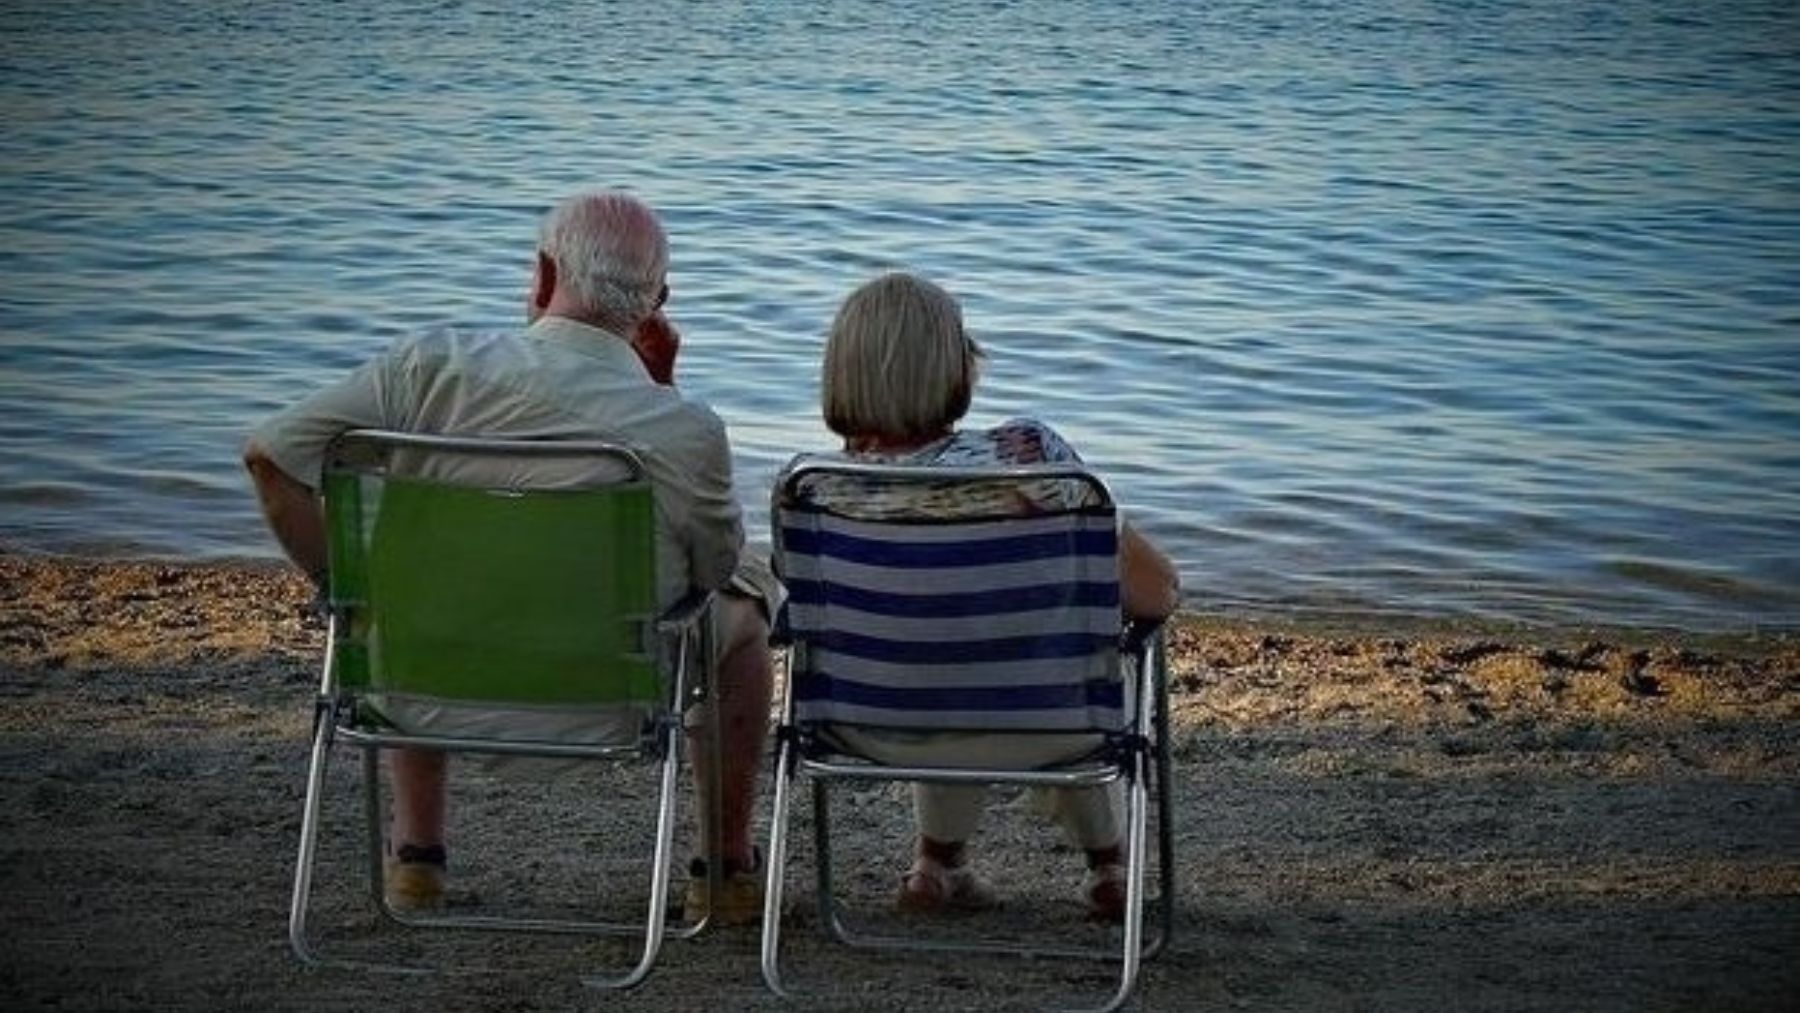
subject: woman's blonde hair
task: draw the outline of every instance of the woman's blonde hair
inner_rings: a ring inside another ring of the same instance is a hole
[[[981,351],[963,329],[960,307],[952,296],[938,285],[906,273],[895,271],[865,283],[847,297],[836,314],[825,349],[822,376],[822,409],[827,426],[842,437],[878,436],[893,439],[924,439],[942,434],[969,410]]]

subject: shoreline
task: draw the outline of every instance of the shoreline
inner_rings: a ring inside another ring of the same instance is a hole
[[[1640,648],[1676,643],[1696,650],[1750,656],[1776,655],[1800,648],[1800,626],[1691,629],[1661,626],[1627,626],[1599,623],[1546,624],[1458,615],[1440,615],[1347,610],[1341,612],[1261,606],[1232,610],[1183,607],[1169,625],[1209,632],[1243,633],[1335,639],[1385,637],[1408,639],[1491,639],[1510,644],[1579,645],[1601,640]],[[124,555],[88,555],[23,549],[0,541],[0,563],[17,562],[33,573],[61,569],[129,569],[142,568],[240,573],[280,583],[293,575],[290,565],[282,558],[235,555],[203,558]]]
[[[1490,724],[1560,725],[1588,721],[1791,720],[1800,716],[1800,638],[1624,631],[1502,629],[1463,623],[1341,624],[1241,619],[1185,613],[1169,623],[1166,636],[1174,717],[1203,726],[1323,724],[1445,728]],[[282,562],[118,561],[0,554],[0,666],[14,669],[179,668],[202,660],[239,669],[298,664],[310,674],[322,655],[325,623],[306,581]]]

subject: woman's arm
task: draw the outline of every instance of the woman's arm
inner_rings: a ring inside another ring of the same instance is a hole
[[[1121,520],[1119,554],[1121,607],[1129,619],[1159,621],[1173,614],[1179,603],[1179,577],[1171,560],[1129,524]],[[996,456],[1001,463],[1026,464],[1045,462],[1083,463],[1081,458],[1057,432],[1043,422],[1021,417],[993,430]],[[1087,493],[1072,482],[1044,483],[1064,495],[1073,495],[1074,499],[1039,503],[1025,496],[1019,504],[1022,514],[1035,514],[1046,508],[1079,506]]]
[[[1128,618],[1144,620],[1160,620],[1172,615],[1179,603],[1179,578],[1172,561],[1129,524],[1121,522],[1120,554],[1119,559],[1121,604]]]

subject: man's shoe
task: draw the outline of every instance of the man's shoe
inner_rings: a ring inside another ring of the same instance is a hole
[[[764,904],[763,854],[757,849],[752,869],[741,869],[731,862],[726,862],[717,899],[709,897],[708,867],[704,858],[692,859],[684,895],[683,917],[689,924],[711,915],[711,926],[724,927],[759,923],[762,917]]]
[[[384,896],[388,906],[398,912],[411,912],[435,909],[443,904],[446,857],[444,848],[440,845],[429,846],[401,845],[386,861],[384,871]]]

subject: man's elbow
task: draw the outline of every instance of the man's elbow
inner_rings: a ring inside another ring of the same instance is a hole
[[[243,451],[243,463],[251,477],[255,492],[267,520],[280,536],[285,534],[288,528],[318,511],[314,488],[295,478],[282,469],[264,447],[252,441]]]
[[[279,471],[265,447],[255,440],[251,440],[246,443],[242,452],[242,463],[251,476],[259,485],[271,478],[270,471]]]
[[[290,475],[279,466],[266,447],[253,439],[246,444],[242,454],[242,462],[259,491],[265,494],[274,490],[298,487],[310,492],[311,487]]]
[[[245,449],[243,456],[244,463],[251,476],[266,521],[287,555],[316,583],[322,583],[325,575],[326,544],[323,513],[313,488],[283,471],[265,449],[252,442]]]

